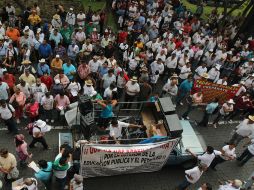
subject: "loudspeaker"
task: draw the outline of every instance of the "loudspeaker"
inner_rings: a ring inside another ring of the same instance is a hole
[[[80,96],[78,102],[79,112],[80,110],[81,115],[86,115],[90,112],[93,112],[93,104],[90,97],[86,95],[82,95],[84,96]]]
[[[175,137],[180,137],[183,131],[183,129],[178,116],[177,114],[172,114],[174,115],[166,115],[165,118],[164,123],[165,129],[166,127],[169,132],[171,137],[177,138]]]

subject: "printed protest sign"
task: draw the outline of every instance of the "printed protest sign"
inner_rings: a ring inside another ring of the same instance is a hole
[[[204,103],[208,103],[212,101],[215,98],[219,98],[219,102],[222,103],[234,97],[237,92],[239,88],[240,87],[222,85],[220,84],[216,84],[208,81],[200,80],[196,80],[194,83],[194,92],[200,91],[201,90],[203,94],[203,101]]]
[[[81,144],[81,169],[80,173],[85,177],[107,176],[124,174],[131,173],[151,172],[160,170],[163,166],[167,160],[172,150],[178,141],[180,139],[174,139],[161,142],[148,144],[122,145],[96,144]]]

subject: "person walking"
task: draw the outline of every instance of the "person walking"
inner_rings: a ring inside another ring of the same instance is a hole
[[[26,97],[24,93],[23,92],[22,93],[20,89],[16,87],[15,89],[15,93],[11,96],[9,103],[13,105],[15,108],[15,115],[16,121],[19,125],[20,122],[20,119],[23,115],[23,109],[26,101]]]
[[[15,136],[14,141],[16,146],[16,150],[18,157],[20,161],[20,166],[22,167],[26,166],[27,162],[27,159],[32,157],[32,154],[30,153],[28,153],[27,148],[27,143],[25,142],[25,138],[23,134],[19,134]]]
[[[177,190],[186,190],[188,186],[189,187],[192,184],[194,184],[199,180],[203,173],[206,169],[207,166],[202,164],[199,164],[199,165],[189,170],[185,170],[185,178],[180,185],[179,184]]]
[[[234,103],[233,99],[231,99],[229,100],[223,104],[220,110],[219,109],[219,113],[218,115],[213,122],[213,127],[216,128],[217,128],[217,124],[219,120],[223,117],[227,116],[228,114],[234,110],[234,106],[235,102]]]
[[[186,102],[188,103],[188,107],[186,111],[182,116],[182,118],[187,119],[191,119],[188,116],[191,111],[201,105],[203,105],[203,95],[201,91],[196,93],[191,96],[189,97],[191,97],[191,101],[190,102]]]
[[[216,171],[216,168],[214,167],[218,166],[216,165],[222,163],[226,161],[234,160],[236,157],[235,149],[235,145],[233,144],[228,144],[230,145],[226,145],[222,148],[221,153],[221,155],[215,157],[210,166],[210,168]]]
[[[67,179],[67,172],[70,167],[70,165],[69,163],[71,158],[70,157],[62,156],[60,158],[56,159],[53,163],[53,172],[56,179],[56,180],[58,187],[57,189],[60,190],[64,190],[65,188],[66,183]]]
[[[238,125],[234,131],[234,133],[232,137],[231,138],[228,143],[231,144],[235,144],[237,146],[241,140],[242,141],[245,138],[254,138],[254,116],[250,115],[249,115],[247,119],[245,119]]]
[[[202,126],[207,127],[209,119],[210,116],[215,113],[217,108],[218,108],[219,104],[218,101],[220,100],[217,98],[215,98],[211,103],[207,104],[203,117],[201,121],[202,122],[199,122],[198,126]]]
[[[4,178],[6,182],[11,181],[13,179],[17,179],[19,175],[19,172],[17,168],[17,162],[15,157],[12,153],[8,153],[10,152],[5,148],[2,148],[0,151],[0,175]]]
[[[205,152],[201,155],[197,155],[193,153],[190,149],[186,149],[186,152],[190,153],[193,157],[197,158],[200,163],[206,165],[208,167],[209,167],[216,156],[221,155],[221,152],[216,150],[213,150],[215,149],[211,146],[207,146],[207,148]]]
[[[14,118],[15,108],[14,110],[13,106],[5,102],[7,101],[3,100],[0,100],[0,119],[2,119],[7,127],[10,134],[11,133],[18,134],[18,132],[16,124]]]
[[[190,92],[192,88],[193,84],[193,79],[192,74],[189,74],[187,79],[182,82],[179,87],[178,94],[176,98],[176,105],[183,105],[182,101]]]
[[[253,157],[254,157],[254,139],[252,139],[247,143],[245,144],[249,146],[243,151],[244,152],[240,155],[241,156],[237,158],[237,161],[239,161],[238,166],[240,166],[240,167],[244,165],[249,160]]]
[[[35,173],[35,177],[41,181],[45,186],[47,190],[51,190],[52,171],[52,162],[48,162],[44,160],[39,160],[38,164],[40,169],[39,171]]]
[[[44,137],[46,132],[50,131],[51,127],[46,124],[47,123],[41,120],[38,120],[33,124],[34,126],[32,130],[32,135],[33,139],[29,146],[30,148],[34,148],[35,147],[34,145],[38,142],[39,142],[43,145],[44,149],[44,150],[48,150],[50,149]]]

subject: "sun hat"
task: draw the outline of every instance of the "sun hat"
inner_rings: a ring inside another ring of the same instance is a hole
[[[75,181],[82,182],[83,182],[83,177],[81,175],[75,174],[74,173],[74,177]]]
[[[204,78],[208,79],[209,77],[208,73],[204,73],[200,76],[203,78]]]
[[[41,28],[38,28],[37,31],[37,33],[40,33],[41,32]]]
[[[170,79],[174,78],[178,78],[178,76],[175,72],[170,78]]]
[[[45,63],[47,61],[43,58],[39,60],[39,63]]]
[[[242,181],[237,179],[235,179],[234,182],[234,184],[236,188],[240,188],[242,185]]]
[[[133,76],[131,79],[131,81],[136,82],[138,81],[136,76]]]
[[[254,121],[254,115],[249,115],[248,118],[249,120]]]
[[[232,100],[234,99],[231,99],[226,102],[230,104],[234,104],[236,103]]]
[[[88,79],[90,80],[86,80],[85,83],[87,85],[93,85],[92,80]]]
[[[59,56],[57,53],[56,58],[60,58],[60,54]]]
[[[22,61],[21,65],[22,64],[24,65],[31,64],[31,61],[27,60],[23,60],[25,61]]]
[[[73,8],[72,7],[68,10],[73,11]]]
[[[55,84],[60,84],[60,80],[59,79],[55,79]]]
[[[24,31],[29,30],[29,26],[25,26]]]
[[[45,121],[41,120],[37,120],[36,122],[35,120],[35,125],[41,129],[41,132],[47,132],[51,130],[51,126],[47,125]]]
[[[93,31],[97,31],[97,29],[95,28],[93,28]]]
[[[56,20],[60,19],[60,15],[56,14],[54,16],[53,14],[53,19],[57,19]]]

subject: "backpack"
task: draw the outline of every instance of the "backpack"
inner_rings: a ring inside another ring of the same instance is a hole
[[[36,125],[34,124],[36,123],[29,123],[26,128],[28,131],[29,135],[33,135],[33,131],[34,127],[38,128],[41,132],[41,128],[40,128]]]

